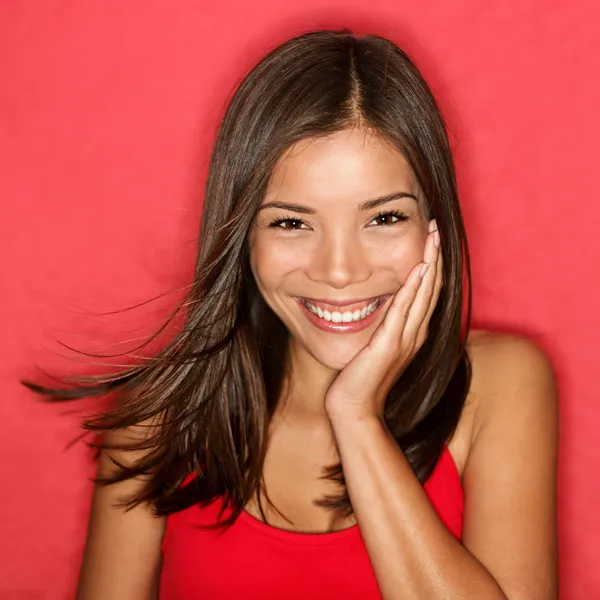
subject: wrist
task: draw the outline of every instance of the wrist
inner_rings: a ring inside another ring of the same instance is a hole
[[[334,430],[349,429],[353,430],[370,429],[375,429],[386,426],[383,417],[375,412],[365,411],[335,410],[327,411],[332,426]]]

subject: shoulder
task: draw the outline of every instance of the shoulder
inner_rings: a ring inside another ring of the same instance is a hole
[[[467,350],[472,363],[473,427],[470,446],[463,474],[463,485],[466,497],[463,543],[494,575],[507,595],[524,593],[523,597],[556,597],[558,560],[557,536],[558,399],[554,371],[548,357],[534,341],[521,336],[478,331],[469,336]]]
[[[462,477],[468,463],[474,464],[474,453],[486,460],[495,460],[494,454],[511,442],[523,444],[514,437],[520,435],[534,441],[527,428],[534,427],[536,422],[545,424],[544,431],[551,438],[557,428],[558,408],[555,378],[549,358],[534,341],[523,336],[476,329],[470,331],[467,340],[466,349],[471,365],[471,380],[469,390],[458,426],[448,444]],[[491,452],[491,438],[495,438],[502,446],[495,452]],[[521,430],[515,427],[516,422],[523,426]],[[550,438],[546,443],[554,443]]]
[[[469,335],[467,342],[467,350],[472,367],[471,395],[475,405],[474,418],[473,439],[480,432],[481,428],[489,426],[491,420],[505,419],[511,421],[524,418],[535,418],[536,414],[541,418],[552,418],[556,416],[558,399],[555,373],[549,358],[536,342],[526,337],[515,334],[499,333],[483,330],[474,330]]]

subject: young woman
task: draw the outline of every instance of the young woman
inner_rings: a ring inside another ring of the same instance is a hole
[[[406,53],[379,36],[357,37],[345,30],[311,32],[288,41],[267,55],[242,82],[229,106],[218,133],[206,189],[196,279],[177,312],[185,312],[184,326],[164,350],[144,363],[68,393],[69,397],[118,392],[116,408],[87,422],[87,428],[103,433],[99,472],[78,596],[82,600],[284,599],[288,598],[540,600],[557,597],[556,469],[557,457],[557,396],[552,370],[546,357],[532,342],[517,336],[470,330],[469,260],[451,153],[443,121],[430,91]],[[66,393],[26,383],[33,389],[62,398]]]

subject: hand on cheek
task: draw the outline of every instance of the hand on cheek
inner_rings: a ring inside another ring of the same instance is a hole
[[[426,340],[430,320],[438,300],[442,284],[442,259],[439,234],[435,220],[431,220],[423,258],[410,272],[404,284],[392,299],[391,305],[383,321],[374,334],[369,344],[358,353],[338,375],[327,392],[325,405],[330,418],[382,418],[387,394]]]

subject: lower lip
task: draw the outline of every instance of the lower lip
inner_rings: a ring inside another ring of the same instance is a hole
[[[310,311],[300,300],[296,298],[301,310],[310,322],[318,328],[324,331],[336,333],[355,333],[367,328],[375,322],[381,309],[390,296],[385,296],[380,299],[379,305],[374,311],[363,319],[356,321],[335,323],[321,318]]]

